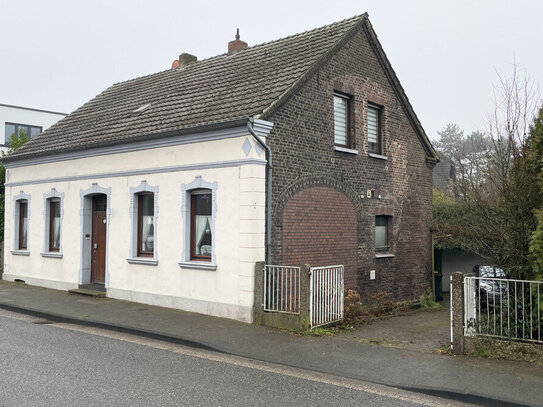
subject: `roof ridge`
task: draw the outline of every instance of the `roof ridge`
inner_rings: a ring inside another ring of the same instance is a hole
[[[357,20],[368,17],[368,12],[357,15],[319,27],[307,30],[299,33],[293,34],[280,38],[257,44],[246,47],[237,53],[229,56],[228,53],[219,54],[205,58],[201,60],[198,60],[184,67],[170,68],[141,76],[113,83],[111,86],[122,84],[141,79],[168,72],[185,70],[185,68],[199,65],[204,62],[208,62],[211,60],[222,57],[226,57],[240,54],[247,50],[254,49],[263,46],[295,38],[304,35],[319,31],[348,22]]]
[[[343,20],[341,21],[344,22],[350,20],[356,21],[351,28],[344,33],[338,40],[313,63],[309,66],[305,72],[293,83],[274,101],[258,115],[254,118],[266,118],[271,114],[297,89],[331,56],[345,41],[361,22],[368,20],[368,13],[364,13],[364,14]],[[331,26],[340,22],[328,25]]]

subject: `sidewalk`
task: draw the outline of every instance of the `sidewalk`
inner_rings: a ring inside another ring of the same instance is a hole
[[[439,396],[488,405],[504,405],[508,402],[523,405],[543,405],[543,369],[526,363],[447,356],[373,345],[344,337],[332,337],[296,336],[265,328],[224,319],[106,298],[94,298],[69,294],[65,292],[0,281],[0,308],[27,312],[54,320],[76,322],[155,337],[187,345],[208,348],[235,355],[317,371],[334,375],[357,379],[434,394]]]

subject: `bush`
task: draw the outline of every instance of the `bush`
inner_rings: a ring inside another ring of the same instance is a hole
[[[353,322],[359,319],[363,314],[363,309],[360,296],[356,291],[352,290],[346,290],[344,297],[344,320],[348,322]]]

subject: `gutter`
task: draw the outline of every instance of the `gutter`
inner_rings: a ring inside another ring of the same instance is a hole
[[[267,161],[266,166],[266,263],[271,265],[271,248],[272,206],[272,152],[269,146],[263,142],[259,136],[255,132],[253,126],[254,122],[254,118],[249,118],[247,124],[247,128],[249,132],[257,142],[266,152],[266,157]]]

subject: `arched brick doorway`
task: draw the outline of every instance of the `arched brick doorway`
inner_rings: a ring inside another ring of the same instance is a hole
[[[350,288],[356,288],[357,250],[357,221],[356,210],[350,201],[343,193],[327,187],[312,187],[300,191],[287,202],[283,211],[283,250],[282,257],[284,265],[290,265],[309,264],[313,266],[321,266],[337,264],[343,264],[345,268],[345,287]]]

